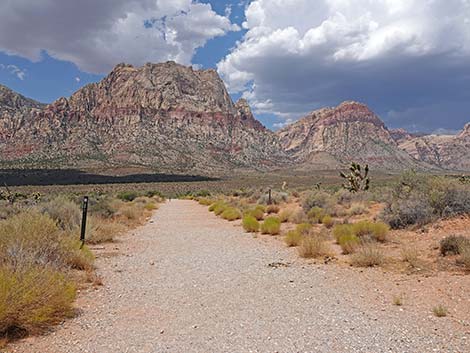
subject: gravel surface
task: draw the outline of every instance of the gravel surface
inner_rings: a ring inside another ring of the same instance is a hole
[[[278,242],[265,238],[255,239],[242,231],[240,227],[216,217],[195,202],[173,200],[161,206],[148,224],[122,238],[120,242],[106,247],[117,251],[117,256],[100,256],[97,264],[105,285],[81,296],[77,304],[83,309],[80,315],[68,321],[46,336],[29,338],[10,346],[9,350],[15,352],[182,352],[369,352],[470,352],[470,334],[447,317],[439,318],[392,305],[389,296],[370,282],[358,281],[348,269],[335,269],[334,265],[309,264]]]

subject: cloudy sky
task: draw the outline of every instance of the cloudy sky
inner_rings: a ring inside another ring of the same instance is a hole
[[[135,65],[172,60],[184,64],[207,68],[216,67],[234,98],[244,96],[249,100],[258,118],[269,127],[277,128],[317,108],[336,105],[345,100],[357,100],[368,104],[390,127],[425,132],[459,130],[470,118],[470,0],[214,0],[210,1],[174,0],[4,0],[0,2],[0,82],[27,96],[48,103],[61,96],[68,96],[83,85],[101,79],[116,63],[127,62]]]

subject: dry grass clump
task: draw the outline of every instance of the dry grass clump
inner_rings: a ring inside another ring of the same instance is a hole
[[[271,203],[275,205],[277,205],[283,202],[287,202],[288,198],[288,194],[284,192],[272,191],[271,194]],[[269,202],[269,194],[267,193],[261,196],[257,201],[258,204],[262,204],[267,205]]]
[[[91,216],[89,220],[87,227],[87,243],[93,244],[97,244],[107,242],[112,242],[115,237],[125,232],[127,228],[123,224],[107,219],[100,217],[95,217]]]
[[[260,225],[258,221],[255,217],[249,215],[245,215],[243,218],[242,223],[244,230],[248,232],[254,233],[259,231]]]
[[[144,205],[144,209],[148,211],[152,211],[158,209],[158,208],[157,204],[152,202],[149,202]]]
[[[461,250],[460,255],[460,256],[457,260],[458,263],[463,265],[467,271],[470,271],[470,246],[466,246]]]
[[[213,204],[214,202],[214,200],[207,198],[199,198],[198,202],[200,205],[209,206]]]
[[[278,214],[280,211],[280,207],[277,205],[268,205],[266,208],[266,212],[269,214]]]
[[[352,216],[357,215],[361,215],[367,213],[368,211],[367,207],[362,203],[353,203],[349,209],[347,210],[348,215]]]
[[[295,230],[302,236],[310,234],[310,233],[312,230],[312,225],[308,223],[302,223],[297,225]]]
[[[73,314],[72,304],[76,293],[74,284],[58,271],[51,268],[35,266],[18,269],[1,266],[0,271],[0,335],[7,336],[18,334],[34,334],[42,332],[49,326],[58,323]]]
[[[270,216],[271,217],[267,217],[261,225],[261,232],[264,234],[276,235],[280,233],[280,229],[281,225],[280,219],[278,217]]]
[[[296,224],[304,223],[308,221],[307,215],[305,213],[302,209],[296,209],[292,211],[293,212],[289,215],[288,220],[290,222]]]
[[[292,214],[293,210],[289,208],[285,208],[287,209],[282,209],[278,214],[278,216],[281,221],[281,223],[284,223],[288,221]]]
[[[441,240],[440,245],[440,251],[443,256],[445,256],[449,254],[456,255],[460,254],[461,253],[463,248],[469,248],[470,246],[470,239],[463,236],[451,235]]]
[[[241,218],[241,212],[237,209],[233,207],[228,207],[221,213],[221,217],[226,220],[231,221],[233,221]]]
[[[307,258],[316,258],[330,255],[330,250],[327,244],[323,238],[317,235],[312,235],[310,236],[303,236],[298,249],[300,257]]]
[[[335,239],[338,244],[339,242],[340,237],[345,236],[350,236],[355,235],[352,228],[351,224],[338,224],[334,226],[332,232]]]
[[[123,216],[124,217],[128,220],[135,221],[133,220],[138,220],[142,214],[142,207],[140,207],[136,204],[134,204],[130,203],[130,204],[124,206],[120,209],[118,214]]]
[[[403,261],[408,263],[411,267],[416,268],[420,267],[420,263],[419,254],[418,250],[416,248],[408,247],[404,247],[401,252],[401,256]]]
[[[401,295],[397,295],[393,297],[393,302],[392,300],[393,305],[400,306],[404,305],[403,304],[403,296]]]
[[[441,305],[440,305],[433,307],[432,311],[435,316],[438,317],[443,317],[447,316],[448,312],[447,308]]]
[[[80,207],[76,204],[64,196],[59,196],[54,199],[46,203],[42,204],[40,208],[41,212],[48,214],[52,219],[56,221],[59,226],[63,229],[72,230],[80,226],[81,218],[81,214]]]
[[[371,244],[367,244],[362,246],[358,248],[351,258],[351,262],[353,266],[362,267],[368,267],[379,266],[384,263],[384,255],[382,251],[376,246]]]
[[[303,237],[302,236],[297,230],[292,230],[288,231],[284,239],[285,242],[287,246],[292,247],[299,246]]]
[[[209,211],[213,211],[215,215],[220,215],[229,207],[226,203],[222,201],[218,201],[209,207]]]

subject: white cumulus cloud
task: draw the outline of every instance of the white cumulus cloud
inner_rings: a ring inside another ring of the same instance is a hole
[[[449,104],[453,103],[469,108],[470,60],[470,0],[322,0],[253,0],[245,10],[246,20],[242,25],[247,31],[243,38],[236,46],[218,65],[218,70],[232,92],[243,92],[255,106],[266,102],[259,110],[263,112],[280,113],[289,118],[305,111],[327,105],[333,105],[347,99],[361,100],[382,112],[416,110],[439,98]],[[463,124],[463,115],[454,120],[455,124]],[[426,128],[425,117],[421,117],[422,127]]]
[[[202,46],[210,39],[239,29],[237,25],[231,23],[228,17],[219,15],[213,11],[210,5],[190,0],[36,0],[0,1],[0,51],[25,57],[35,61],[41,60],[43,50],[55,58],[73,62],[82,70],[95,73],[102,73],[107,71],[120,61],[138,65],[149,61],[154,62],[172,60],[189,65],[196,49]]]

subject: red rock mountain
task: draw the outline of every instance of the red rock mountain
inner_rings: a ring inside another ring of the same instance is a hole
[[[446,169],[458,171],[470,171],[470,123],[467,123],[462,131],[456,135],[438,135],[410,136],[399,141],[399,147],[416,159]]]
[[[222,81],[214,70],[197,70],[170,62],[159,64],[147,64],[141,68],[121,63],[100,82],[87,85],[68,98],[61,98],[39,111],[30,109],[34,104],[24,104],[25,108],[21,117],[7,112],[0,120],[0,159],[14,164],[58,166],[89,166],[95,163],[100,164],[146,166],[152,167],[160,171],[213,172],[235,168],[254,168],[265,169],[287,161],[275,135],[254,118],[246,101],[241,100],[234,105]]]
[[[373,166],[393,170],[418,166],[417,162],[406,153],[400,149],[389,131],[384,124],[366,105],[355,102],[345,102],[334,108],[324,108],[313,112],[295,123],[284,128],[277,132],[283,148],[301,163],[318,163],[322,160],[336,161],[340,165],[353,161],[367,163]]]

